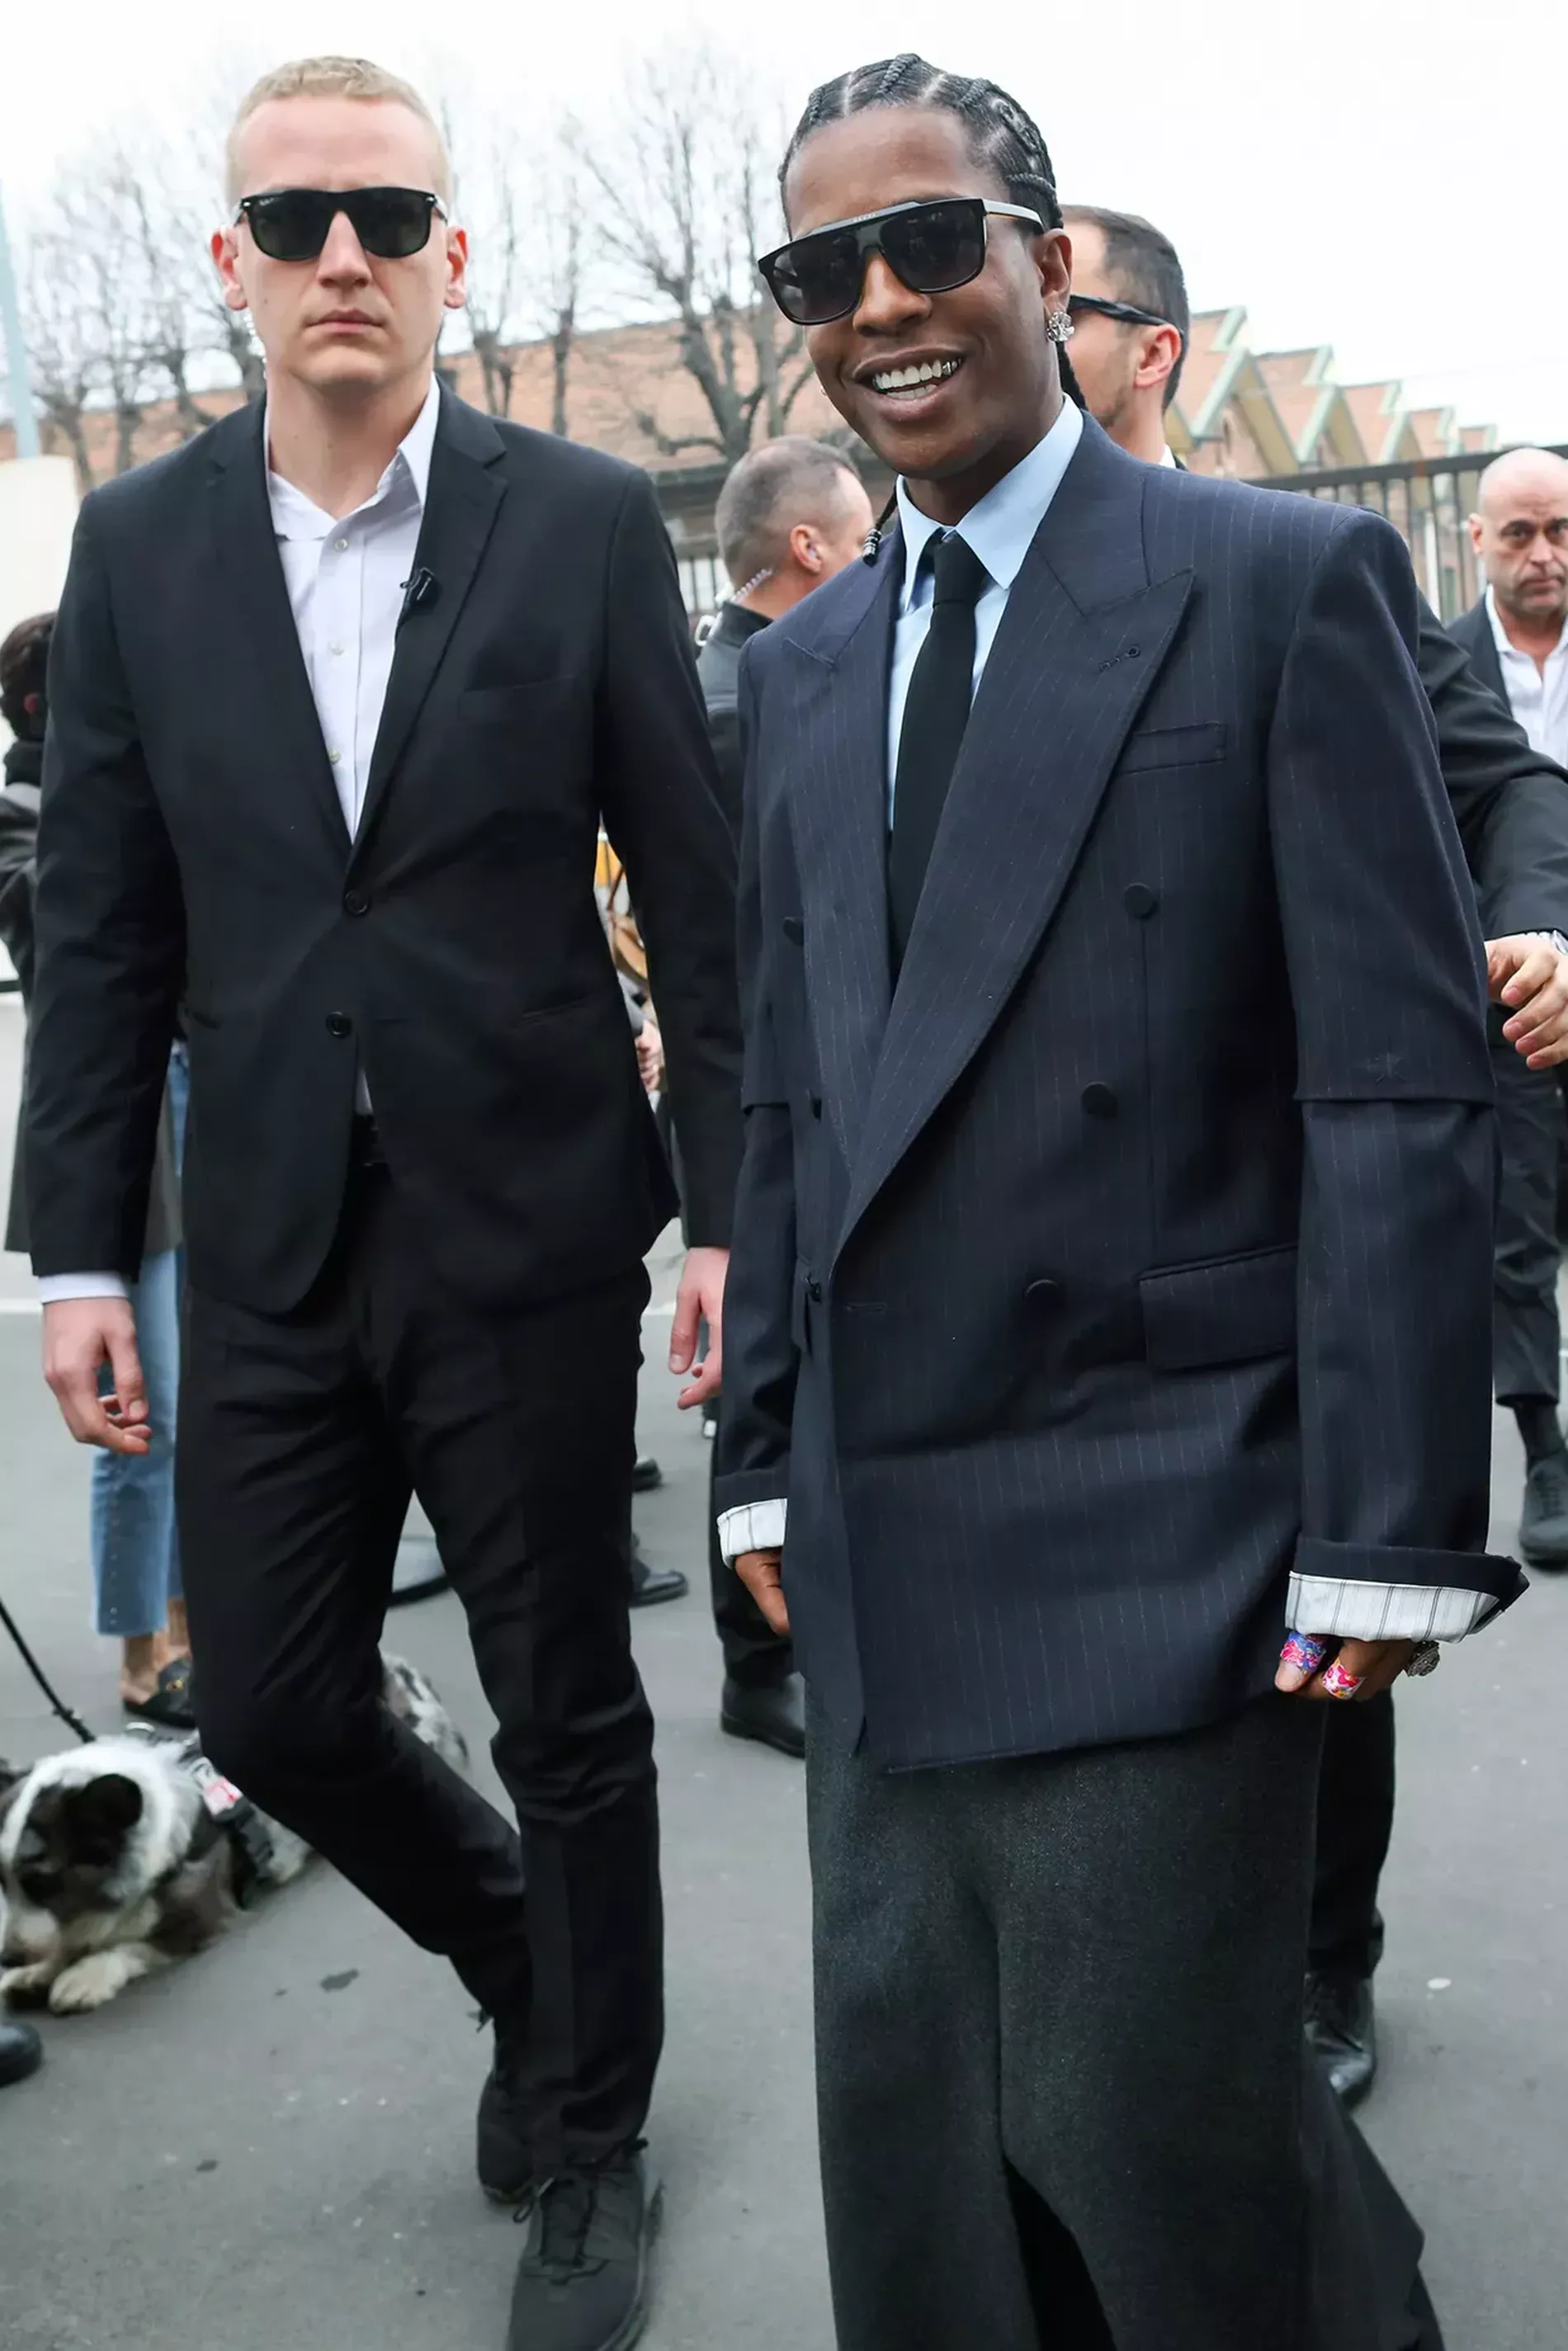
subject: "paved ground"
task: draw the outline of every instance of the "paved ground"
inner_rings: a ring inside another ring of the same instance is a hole
[[[249,1916],[220,1948],[92,2019],[48,2024],[46,2071],[0,2101],[0,2338],[13,2351],[498,2351],[516,2238],[472,2186],[468,2129],[484,2054],[451,1981],[323,1869]],[[1387,1890],[1392,1934],[1383,1982],[1386,2072],[1369,2116],[1373,2136],[1432,2231],[1430,2270],[1454,2351],[1549,2351],[1564,2343],[1561,2185],[1568,2154],[1568,1865],[1563,1840],[1562,1661],[1568,1649],[1568,1588],[1545,1587],[1405,1702],[1402,1821]],[[723,1740],[716,1729],[716,1656],[698,1583],[693,1598],[640,1619],[638,1648],[659,1718],[669,1905],[670,2036],[654,2128],[670,2198],[653,2351],[831,2351],[810,2112],[806,1886],[799,1772],[782,1760]],[[85,1464],[57,1430],[35,1374],[37,1319],[0,1310],[0,1587],[78,1708],[105,1725],[114,1719],[111,1656],[86,1632]],[[668,1324],[653,1321],[644,1429],[670,1479],[639,1511],[649,1552],[698,1570],[706,1448],[671,1407],[656,1353]],[[455,1601],[445,1598],[400,1613],[392,1637],[431,1671],[481,1747],[486,1725]],[[62,1742],[0,1635],[0,1751],[25,1760]],[[1497,1540],[1510,1540],[1519,1463],[1506,1433],[1499,1447]],[[26,1296],[19,1268],[0,1259],[0,1301]]]

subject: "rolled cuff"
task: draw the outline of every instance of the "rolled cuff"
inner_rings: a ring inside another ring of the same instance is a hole
[[[1340,1543],[1303,1535],[1298,1543],[1288,1603],[1289,1622],[1297,1629],[1353,1638],[1461,1639],[1512,1604],[1529,1586],[1517,1562],[1504,1555]]]
[[[120,1275],[110,1272],[89,1272],[77,1274],[70,1273],[37,1277],[37,1290],[42,1305],[77,1300],[107,1298],[126,1299],[130,1294],[128,1284]]]
[[[786,1541],[787,1504],[784,1499],[775,1499],[735,1507],[720,1512],[717,1522],[722,1555],[728,1565],[748,1552],[782,1549]]]

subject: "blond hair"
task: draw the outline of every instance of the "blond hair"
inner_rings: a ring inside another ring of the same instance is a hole
[[[273,100],[303,96],[344,98],[366,101],[390,101],[402,105],[428,127],[437,163],[434,192],[450,204],[453,177],[442,129],[425,101],[411,84],[365,58],[326,55],[289,62],[263,76],[242,99],[225,141],[225,183],[228,201],[235,204],[242,192],[237,154],[239,139],[245,124],[260,107]]]

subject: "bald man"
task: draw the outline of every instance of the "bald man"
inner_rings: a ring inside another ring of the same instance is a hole
[[[1499,1400],[1513,1409],[1525,1445],[1528,1474],[1519,1541],[1525,1558],[1540,1567],[1568,1568],[1568,1458],[1559,1419],[1560,1346],[1556,1207],[1563,1124],[1563,1094],[1554,1074],[1523,1066],[1509,1049],[1494,1014],[1494,1050],[1503,1153],[1496,1266],[1495,1386]],[[1521,448],[1499,458],[1482,475],[1469,528],[1486,592],[1450,632],[1478,673],[1507,705],[1538,754],[1568,762],[1568,461],[1548,451]]]

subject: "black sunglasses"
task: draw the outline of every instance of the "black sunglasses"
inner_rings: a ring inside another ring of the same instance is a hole
[[[305,188],[284,189],[246,196],[238,203],[235,220],[246,219],[258,249],[268,257],[286,262],[313,261],[321,252],[338,214],[346,214],[365,254],[382,258],[407,258],[428,245],[433,216],[439,212],[445,218],[445,208],[434,193],[411,188],[379,186],[337,191]]]
[[[986,261],[988,214],[1023,221],[1043,233],[1044,223],[1034,210],[976,196],[913,201],[822,228],[761,256],[757,265],[784,316],[799,326],[818,326],[849,314],[859,302],[868,256],[878,252],[909,291],[928,295],[954,290],[977,277]]]
[[[1153,326],[1165,326],[1173,323],[1158,314],[1124,301],[1071,294],[1068,300],[1069,317],[1075,318],[1086,312],[1100,315],[1120,322],[1136,323]]]

